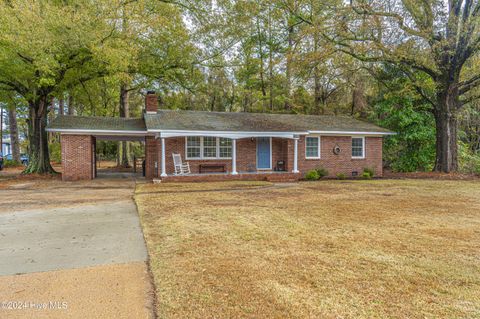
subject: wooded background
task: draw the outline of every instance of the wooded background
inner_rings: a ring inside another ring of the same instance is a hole
[[[30,154],[30,162],[24,173],[51,173],[50,159],[59,160],[59,141],[45,132],[45,125],[58,114],[102,116],[141,117],[146,89],[157,91],[161,108],[237,112],[256,112],[322,114],[345,114],[389,128],[399,134],[385,139],[384,160],[386,165],[396,171],[436,170],[480,173],[480,141],[479,62],[480,39],[479,24],[480,4],[478,0],[435,1],[391,0],[349,1],[305,0],[210,1],[106,0],[48,1],[19,0],[0,2],[0,105],[4,110],[4,134],[11,133],[15,158],[18,162],[19,144]],[[127,165],[138,146],[129,151],[129,144],[105,143],[102,150],[108,157],[118,153],[118,165]]]

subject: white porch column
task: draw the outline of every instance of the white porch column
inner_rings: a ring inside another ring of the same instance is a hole
[[[161,177],[165,177],[167,176],[166,171],[165,154],[165,139],[163,136],[161,139]]]
[[[294,138],[294,153],[293,168],[292,172],[295,173],[299,173],[298,168],[298,137],[296,138]]]
[[[232,139],[232,170],[231,174],[233,175],[237,175],[238,173],[236,167],[236,139]]]

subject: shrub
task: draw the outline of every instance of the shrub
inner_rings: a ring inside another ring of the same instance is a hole
[[[306,173],[305,178],[307,180],[313,181],[314,180],[318,180],[320,177],[317,171],[315,170],[311,170]]]
[[[54,142],[49,145],[50,156],[50,160],[54,162],[59,163],[61,162],[61,146],[59,142]]]
[[[459,170],[463,173],[480,175],[480,153],[477,154],[471,151],[466,144],[460,141],[459,144]]]
[[[368,174],[370,178],[374,177],[375,173],[374,175],[374,169],[372,168],[365,168],[364,167],[362,176],[363,178],[365,174]]]
[[[17,162],[13,160],[4,160],[4,167],[17,167],[22,166],[22,164]]]
[[[368,172],[364,171],[361,176],[363,179],[371,179],[372,177],[372,175]]]
[[[320,167],[316,169],[317,174],[318,172],[319,178],[322,178],[329,175],[329,174],[328,170],[324,169],[326,168]]]
[[[336,175],[337,179],[342,180],[346,179],[346,174],[344,173],[339,173],[337,174]]]

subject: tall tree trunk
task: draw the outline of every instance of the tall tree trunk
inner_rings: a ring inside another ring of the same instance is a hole
[[[129,96],[129,92],[126,84],[121,84],[120,89],[120,117],[127,118],[129,117],[129,102],[128,100]],[[123,167],[130,167],[128,155],[129,155],[129,143],[126,141],[122,141],[121,144],[122,148],[121,153],[121,160],[120,165]]]
[[[264,64],[263,44],[262,37],[262,31],[260,25],[259,18],[257,18],[256,22],[257,28],[258,44],[260,71],[260,83],[262,95],[262,111],[265,112],[266,110],[266,102],[267,104],[266,95],[266,90]]]
[[[289,25],[288,30],[288,46],[286,56],[286,71],[285,96],[286,94],[285,101],[285,108],[286,110],[290,110],[292,106],[291,103],[291,69],[292,63],[293,39],[294,27]]]
[[[454,89],[444,89],[437,92],[437,105],[434,111],[435,120],[436,122],[436,159],[434,169],[436,171],[449,173],[458,169],[458,152],[457,137],[458,139],[457,129],[458,125],[457,120],[457,115],[459,107],[459,100],[457,91]],[[455,87],[452,83],[449,87]]]
[[[317,65],[314,68],[314,106],[315,114],[319,115],[324,113],[322,108],[322,104],[321,102],[322,98],[321,93],[321,87],[319,69]]]
[[[322,114],[324,113],[324,109],[322,107],[322,97],[320,76],[320,69],[317,61],[314,67],[313,75],[314,77],[314,106],[315,114]],[[314,45],[313,49],[316,56],[319,49],[319,37],[316,32],[313,37]]]
[[[34,100],[29,102],[29,112],[30,114],[28,122],[29,152],[29,163],[23,172],[25,174],[33,173],[46,174],[50,174],[55,173],[54,169],[51,167],[48,149],[48,138],[46,130],[47,120],[47,113],[49,102],[48,96],[41,96]]]
[[[48,111],[47,119],[48,118],[47,124],[52,123],[55,117],[55,101],[54,97],[51,97],[49,102]],[[56,135],[52,132],[48,132],[47,134],[49,143],[53,143],[55,136]]]
[[[70,94],[69,93],[68,102],[68,111],[67,109],[68,115],[74,115],[74,99],[72,95]]]
[[[16,110],[15,105],[11,105],[13,106],[10,106],[8,111],[9,121],[9,126],[11,142],[12,150],[12,157],[15,162],[19,163],[21,162],[20,153],[19,136],[18,132],[18,128],[16,116]]]
[[[65,105],[63,95],[63,93],[61,97],[59,100],[59,107],[58,114],[60,115],[64,115],[64,109]]]
[[[273,83],[274,79],[273,78],[273,44],[272,27],[271,10],[271,6],[269,6],[268,13],[268,35],[269,41],[268,39],[269,59],[268,57],[269,63],[268,67],[269,71],[269,107],[270,111],[274,112],[274,102]]]

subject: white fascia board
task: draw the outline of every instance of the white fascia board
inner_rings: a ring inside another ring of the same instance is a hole
[[[350,136],[354,135],[369,136],[380,136],[391,135],[395,135],[398,133],[392,132],[369,132],[349,131],[308,131],[309,134],[333,135],[338,136]]]
[[[47,128],[46,131],[73,135],[71,134],[88,135],[120,135],[141,136],[152,135],[154,134],[150,134],[146,131],[133,131],[111,130],[95,130],[73,129],[53,129]]]
[[[242,138],[257,137],[272,137],[289,138],[293,138],[297,135],[304,135],[308,132],[255,132],[221,131],[190,131],[184,130],[180,131],[176,130],[149,130],[149,132],[155,132],[159,133],[159,137],[167,138],[170,137],[198,136],[203,136],[222,137],[236,139]]]

